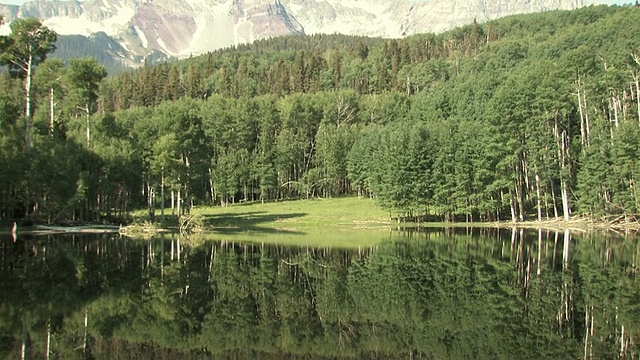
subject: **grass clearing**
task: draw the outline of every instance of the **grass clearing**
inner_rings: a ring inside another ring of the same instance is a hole
[[[373,246],[390,237],[390,227],[389,214],[377,206],[373,200],[368,198],[345,197],[341,198],[290,200],[264,203],[257,202],[231,205],[226,207],[197,207],[192,210],[192,214],[201,215],[207,231],[197,236],[204,240],[248,241],[260,243],[298,246],[357,247]],[[162,225],[175,222],[175,218],[166,220]],[[159,210],[156,214],[156,220],[160,220]],[[165,210],[166,215],[171,211]]]
[[[192,212],[203,215],[206,227],[214,231],[221,232],[232,232],[236,231],[247,232],[300,232],[338,230],[351,230],[359,228],[389,228],[389,218],[388,213],[382,210],[370,199],[360,199],[353,197],[342,198],[293,200],[264,203],[239,204],[226,207],[216,207],[196,208]]]

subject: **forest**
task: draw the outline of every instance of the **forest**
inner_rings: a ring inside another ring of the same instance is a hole
[[[28,217],[43,222],[78,221],[117,221],[133,209],[170,207],[181,214],[195,205],[224,206],[239,202],[339,196],[373,197],[394,216],[409,220],[478,221],[543,219],[637,214],[640,202],[636,179],[640,172],[640,37],[640,9],[632,6],[591,6],[572,11],[550,11],[467,25],[441,34],[419,34],[400,39],[378,39],[337,35],[292,36],[265,40],[178,61],[146,66],[133,71],[110,76],[95,58],[63,60],[46,58],[56,47],[56,34],[34,18],[12,22],[12,34],[0,37],[0,64],[6,65],[0,79],[0,218],[5,219]]]

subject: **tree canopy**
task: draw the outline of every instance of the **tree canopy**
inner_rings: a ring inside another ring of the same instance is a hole
[[[0,176],[0,206],[2,217],[36,216],[51,221],[66,219],[94,219],[124,215],[130,209],[168,204],[185,212],[194,204],[226,205],[233,202],[321,196],[361,195],[373,197],[399,218],[467,221],[566,217],[578,214],[592,217],[637,214],[640,201],[637,185],[639,148],[636,134],[640,125],[639,38],[640,10],[632,6],[594,6],[573,10],[513,16],[481,24],[475,23],[440,34],[423,34],[391,40],[332,35],[286,37],[266,40],[175,62],[144,66],[138,70],[104,78],[104,69],[93,59],[76,59],[66,67],[43,61],[52,35],[44,29],[34,72],[35,90],[33,128],[16,126],[28,111],[16,83],[25,80],[4,75],[1,79],[0,114],[2,161],[12,172]],[[27,155],[16,148],[16,138],[33,135],[33,152]],[[17,35],[2,37],[4,59],[16,59],[10,49]],[[57,179],[64,170],[65,180],[44,187],[38,179]]]

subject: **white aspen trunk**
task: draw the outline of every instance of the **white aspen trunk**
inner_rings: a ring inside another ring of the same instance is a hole
[[[26,358],[27,348],[28,337],[27,326],[27,312],[23,310],[22,319],[22,335],[21,356],[21,360],[27,359]]]
[[[207,282],[209,283],[211,282],[211,278],[212,268],[213,263],[216,250],[215,245],[212,244],[211,248],[211,252],[209,265],[208,268],[208,278]]]
[[[51,318],[49,318],[47,322],[47,330],[45,355],[45,359],[48,360],[50,359],[50,355],[51,351],[50,352],[51,334]]]
[[[582,106],[582,102],[581,93],[582,89],[580,76],[578,76],[577,85],[578,83],[577,94],[578,98],[579,112],[581,124],[581,145],[584,147],[586,144],[586,130],[585,123],[584,114]]]
[[[171,190],[171,214],[172,216],[175,215],[175,195],[174,190]]]
[[[161,247],[160,266],[161,284],[163,284],[164,276],[164,258],[165,250],[164,252],[165,246],[165,237],[163,236],[161,236]]]
[[[622,358],[625,352],[625,340],[624,338],[625,334],[625,330],[624,325],[621,325],[621,334],[620,339],[621,339],[620,343],[621,343],[620,353],[620,357]]]
[[[593,339],[594,333],[594,326],[595,318],[593,315],[593,306],[592,304],[590,311],[591,316],[590,319],[591,323],[590,324],[590,331],[589,329],[590,334],[590,338]],[[589,357],[592,358],[593,358],[593,341],[591,341],[589,345]]]
[[[30,126],[31,128],[31,90],[33,58],[31,54],[31,49],[29,49],[29,54],[26,65],[25,90],[25,141],[27,150],[31,149]]]
[[[83,354],[86,354],[87,345],[88,321],[88,308],[89,307],[85,306],[84,326],[83,339]]]
[[[162,167],[161,176],[161,219],[164,220],[164,216],[165,200],[165,194],[164,189],[165,191],[164,180],[164,170]]]
[[[542,220],[542,201],[541,197],[540,178],[539,176],[536,172],[535,177],[536,189],[537,201],[537,205],[538,221],[541,222]]]
[[[180,261],[181,257],[181,249],[180,240],[180,236],[178,236],[176,240],[176,256],[178,261]]]
[[[513,261],[514,253],[515,252],[516,257],[516,261],[517,263],[518,255],[516,247],[517,233],[517,229],[516,227],[512,227],[511,230],[512,230],[511,237],[511,247],[510,260]]]
[[[152,204],[151,206],[152,198],[152,190],[150,182],[147,179],[146,181],[146,185],[147,191],[146,190],[147,199],[146,197],[147,203],[147,211],[149,216],[151,217],[152,215]]]
[[[515,190],[517,206],[518,211],[517,213],[517,217],[520,221],[524,221],[524,215],[525,209],[524,211],[523,194],[521,180],[522,179],[518,179],[516,183]],[[517,176],[520,177],[520,175]]]
[[[554,186],[551,183],[552,198],[553,202],[554,218],[557,219],[559,218],[559,214],[557,206],[556,195]]]
[[[523,155],[523,160],[522,158],[521,163],[524,179],[525,189],[531,189],[529,178],[528,164],[526,160],[526,151]]]
[[[187,198],[186,205],[186,210],[185,208],[186,213],[190,213],[191,207],[191,202],[188,200],[190,196],[189,194],[189,190],[190,176],[190,162],[188,156],[184,155],[184,161],[186,169],[186,178],[185,185],[186,183],[184,197]]]
[[[513,223],[516,223],[517,221],[517,217],[515,204],[515,200],[513,194],[513,193],[510,189],[510,202],[511,218]]]
[[[537,271],[537,272],[538,277],[541,273],[542,252],[542,229],[538,229],[538,252]]]
[[[174,259],[175,250],[174,247],[173,235],[172,235],[170,251],[170,260],[173,261]]]
[[[212,170],[211,168],[208,169],[209,175],[209,182],[210,186],[211,200],[212,204],[215,203],[215,195],[213,179]]]
[[[176,205],[178,217],[180,217],[181,213],[181,189],[178,189],[177,194],[176,202],[178,203]]]
[[[570,219],[571,214],[570,213],[570,208],[567,183],[565,180],[561,180],[561,194],[562,198],[563,212],[564,220],[568,222]]]
[[[566,179],[562,179],[561,175],[561,193],[563,209],[564,220],[568,222],[570,219],[570,215],[569,192],[568,185]],[[560,155],[561,163],[561,168],[564,169],[566,168],[566,164],[568,148],[567,143],[567,136],[565,131],[563,131],[560,139],[561,143]]]
[[[563,267],[565,270],[568,266],[570,258],[570,247],[571,235],[569,229],[565,229],[564,235],[563,252]]]
[[[589,308],[587,304],[585,307],[585,326],[586,332],[585,330],[584,350],[584,360],[587,360],[588,356],[589,333],[588,326],[589,328],[589,318],[590,320]]]
[[[552,261],[553,266],[555,266],[557,254],[557,250],[559,239],[559,234],[556,230],[555,234],[554,239],[553,256]]]
[[[87,103],[85,104],[86,120],[86,136],[87,146],[89,149],[90,145],[90,116],[89,103]]]
[[[588,109],[586,97],[586,92],[583,91],[583,103],[585,114],[585,120],[586,134],[587,136],[586,141],[587,145],[590,145],[590,122]]]
[[[50,135],[53,136],[54,134],[54,121],[55,116],[54,111],[55,111],[54,106],[55,108],[54,99],[54,89],[50,87],[49,91],[49,95],[50,117]]]

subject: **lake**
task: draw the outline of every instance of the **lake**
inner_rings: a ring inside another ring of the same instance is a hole
[[[639,240],[596,233],[577,234],[539,230],[511,230],[456,228],[408,232],[396,231],[354,232],[352,243],[348,232],[332,246],[310,245],[278,245],[271,235],[269,242],[249,234],[229,238],[213,235],[198,239],[169,234],[146,240],[133,240],[114,235],[62,235],[38,237],[20,236],[15,242],[9,237],[0,237],[0,359],[33,358],[71,359],[78,358],[113,359],[343,359],[573,359],[638,358],[640,354],[640,283],[638,279]],[[298,244],[306,244],[306,235],[298,234]]]

